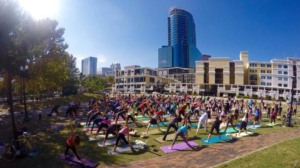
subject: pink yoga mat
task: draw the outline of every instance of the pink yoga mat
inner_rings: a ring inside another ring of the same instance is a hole
[[[171,145],[165,146],[160,147],[162,151],[163,150],[165,153],[169,153],[182,150],[190,148],[185,142],[182,142],[174,145],[172,150],[168,148],[172,146]],[[196,142],[192,141],[188,141],[189,144],[193,147],[198,146],[198,144]]]

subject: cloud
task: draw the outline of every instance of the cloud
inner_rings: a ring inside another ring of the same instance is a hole
[[[97,59],[99,63],[106,63],[107,61],[106,56],[102,54],[98,54],[100,55],[97,55]]]

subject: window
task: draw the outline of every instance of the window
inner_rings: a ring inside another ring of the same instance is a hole
[[[265,85],[265,82],[261,82],[261,85]]]
[[[278,77],[278,80],[282,80],[282,77]]]
[[[272,79],[272,77],[270,76],[268,76],[267,79]]]
[[[261,79],[265,79],[265,76],[261,76]]]
[[[279,63],[278,68],[282,68],[282,64],[281,66]]]
[[[265,67],[265,64],[261,64],[261,67]]]
[[[289,67],[286,65],[284,65],[284,69],[287,69]]]
[[[267,64],[267,67],[270,68],[271,68],[271,64]]]
[[[265,73],[265,70],[261,70],[261,73]]]
[[[267,83],[267,86],[271,86],[271,83]]]
[[[286,84],[284,84],[284,87],[288,87],[288,85]]]
[[[284,78],[284,81],[288,81],[288,78]]]
[[[271,73],[271,70],[267,70],[267,73]]]
[[[257,64],[253,63],[250,63],[250,67],[257,67]]]
[[[282,71],[278,71],[278,74],[282,74]]]
[[[287,75],[289,73],[286,71],[284,71],[284,74]]]
[[[277,85],[280,87],[282,87],[282,84],[280,83]]]

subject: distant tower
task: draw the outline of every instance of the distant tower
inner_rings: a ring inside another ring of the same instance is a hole
[[[202,59],[200,51],[196,48],[196,39],[195,24],[192,15],[188,12],[184,10],[176,8],[172,8],[169,10],[168,25],[168,46],[164,46],[158,50],[159,54],[159,59],[158,67],[195,67],[195,61]]]
[[[96,75],[97,73],[97,58],[95,57],[89,57],[82,60],[82,72],[83,74],[88,76],[91,75]]]

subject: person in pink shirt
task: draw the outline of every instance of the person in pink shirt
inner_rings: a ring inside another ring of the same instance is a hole
[[[133,148],[131,144],[129,142],[129,127],[127,122],[126,121],[125,127],[124,127],[119,131],[117,136],[116,143],[114,146],[113,151],[115,152],[117,147],[120,140],[121,139],[128,145],[130,146],[133,151]],[[128,138],[128,142],[125,137],[127,134]]]

